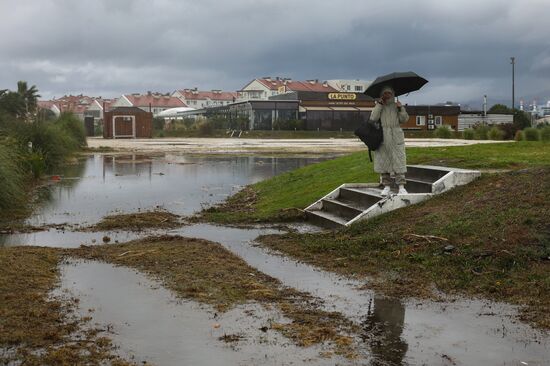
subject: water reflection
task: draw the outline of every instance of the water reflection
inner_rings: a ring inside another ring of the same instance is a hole
[[[405,307],[399,300],[379,297],[374,297],[373,302],[369,303],[368,313],[364,322],[362,323],[363,331],[362,337],[365,342],[369,344],[373,359],[371,365],[401,365],[408,350],[408,346],[406,342],[402,337],[405,319]]]
[[[30,225],[57,224],[93,224],[106,215],[122,212],[133,212],[161,207],[171,212],[182,215],[189,215],[202,208],[222,201],[245,185],[256,182],[287,171],[326,159],[322,158],[265,157],[245,156],[241,157],[197,156],[170,154],[153,156],[137,154],[119,155],[107,155],[95,154],[76,165],[72,165],[59,172],[60,181],[46,186],[44,195],[46,198],[27,221]]]

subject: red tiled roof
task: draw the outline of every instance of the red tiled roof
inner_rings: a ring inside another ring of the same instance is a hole
[[[55,101],[49,100],[47,101],[38,101],[37,104],[39,108],[46,109],[50,109],[55,103]]]
[[[315,80],[309,81],[293,81],[281,79],[270,79],[262,78],[257,80],[271,90],[278,90],[280,87],[285,86],[287,91],[303,91],[326,92],[338,92],[338,91],[325,83],[319,82]]]
[[[202,91],[186,89],[177,91],[182,95],[183,95],[186,100],[215,100],[232,101],[238,97],[236,92],[212,91]]]
[[[67,96],[67,95],[60,98],[54,100],[48,101],[42,101],[38,103],[42,103],[50,108],[54,105],[62,112],[71,112],[77,114],[83,114],[86,109],[92,104],[93,98],[87,96],[81,95],[77,95],[75,96],[71,95]]]
[[[96,98],[95,100],[98,102],[101,107],[105,109],[104,111],[108,111],[112,108],[112,104],[118,99],[108,99]]]
[[[167,108],[184,107],[188,106],[184,102],[179,99],[175,97],[158,95],[153,94],[151,95],[139,95],[129,94],[124,95],[132,104],[133,106],[140,107],[149,107],[150,104],[152,108],[153,107],[165,107]]]

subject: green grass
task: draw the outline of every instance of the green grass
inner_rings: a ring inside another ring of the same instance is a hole
[[[374,173],[372,164],[368,159],[368,152],[360,152],[346,156],[304,167],[258,183],[230,198],[225,205],[212,208],[202,213],[204,219],[221,223],[231,223],[269,221],[282,221],[296,219],[301,215],[298,210],[290,210],[294,208],[302,209],[342,184],[359,182],[366,183],[378,182],[378,174]],[[460,147],[408,148],[407,153],[408,164],[421,164],[447,166],[472,169],[515,169],[523,167],[550,165],[550,146],[539,142],[512,142],[493,144],[480,144]]]
[[[460,187],[427,201],[338,230],[316,234],[290,234],[266,236],[260,240],[265,245],[299,259],[338,273],[355,276],[372,276],[368,286],[390,295],[432,297],[434,287],[446,293],[488,298],[523,305],[520,319],[550,330],[550,319],[547,310],[550,305],[550,232],[547,220],[550,215],[550,166],[486,175],[471,184]],[[446,251],[444,247],[452,245],[452,250]]]
[[[25,173],[23,169],[21,169],[21,159],[17,153],[17,149],[13,144],[9,144],[4,140],[0,145],[0,188],[0,217],[1,217],[4,210],[21,205],[24,201],[26,191],[22,188],[25,181]]]

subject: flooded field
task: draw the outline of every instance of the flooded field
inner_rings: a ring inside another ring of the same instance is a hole
[[[107,215],[139,212],[160,209],[184,216],[221,201],[244,185],[324,159],[296,157],[204,157],[173,154],[147,155],[106,155],[96,154],[60,173],[43,191],[44,201],[26,223],[33,226],[56,225],[46,230],[0,236],[0,246],[29,245],[68,248],[116,244],[153,235],[166,235],[205,239],[218,244],[251,267],[286,288],[307,294],[320,312],[339,314],[351,323],[350,344],[356,349],[353,357],[335,352],[330,340],[309,344],[300,343],[278,330],[276,325],[297,323],[284,314],[281,305],[248,301],[221,312],[211,305],[180,296],[165,286],[166,278],[120,264],[70,257],[60,265],[60,285],[55,294],[78,299],[78,310],[82,317],[91,317],[94,324],[108,330],[107,334],[118,348],[121,357],[131,362],[164,365],[369,365],[544,365],[550,363],[550,336],[515,320],[515,307],[483,301],[457,299],[445,302],[388,299],[364,288],[368,281],[347,279],[287,258],[258,246],[254,240],[260,235],[277,233],[279,229],[267,227],[238,228],[199,224],[145,231],[79,231],[84,227],[96,224]],[[114,259],[140,255],[155,256],[154,252],[124,253],[114,255]],[[296,230],[318,230],[302,223]],[[243,275],[258,278],[257,274],[250,272]],[[201,276],[205,271],[197,271],[194,276]],[[220,269],[227,264],[219,260]]]

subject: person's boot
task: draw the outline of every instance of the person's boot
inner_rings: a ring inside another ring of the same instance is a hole
[[[404,194],[408,194],[407,190],[405,189],[404,185],[399,185],[398,195],[399,193],[399,195]]]
[[[390,193],[390,189],[391,189],[389,185],[388,185],[386,186],[385,186],[381,193],[381,196],[388,196]]]

